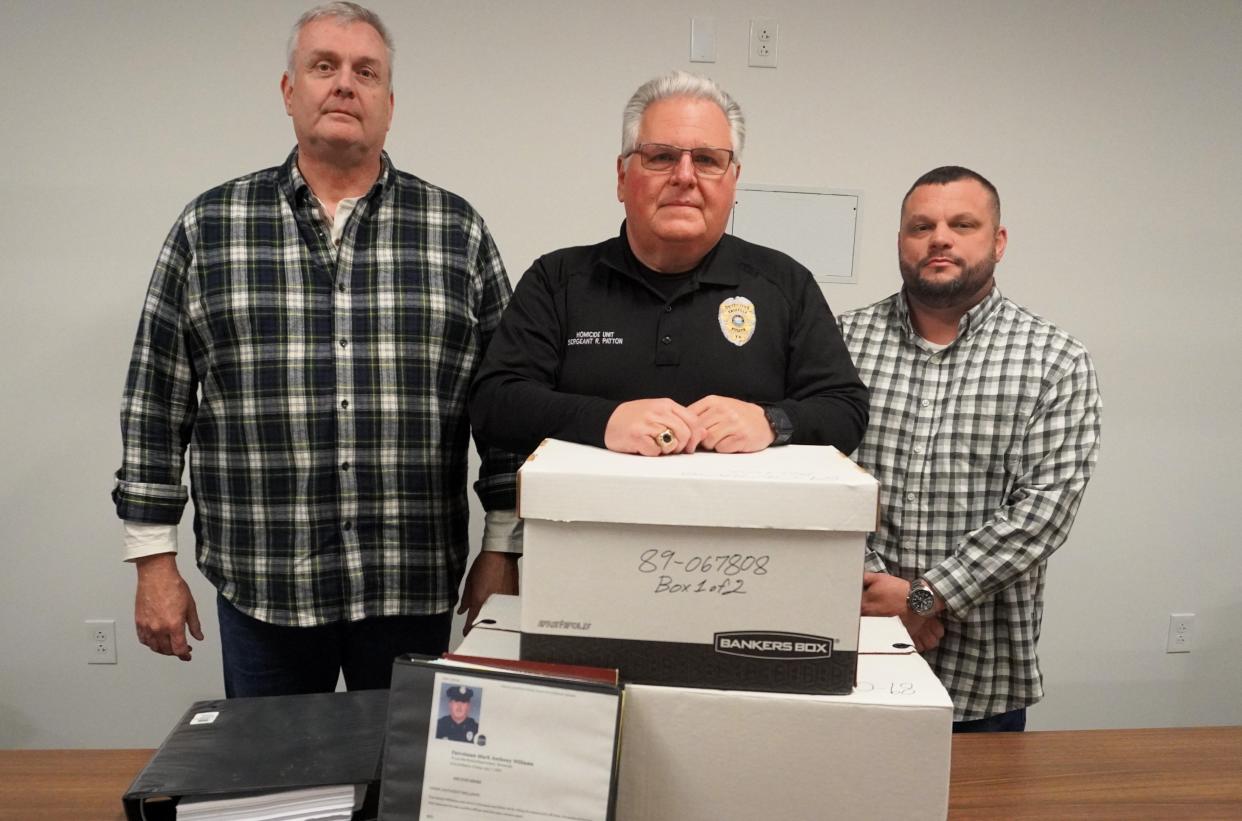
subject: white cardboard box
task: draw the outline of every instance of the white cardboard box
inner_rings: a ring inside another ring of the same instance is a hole
[[[876,481],[832,447],[788,446],[750,454],[699,453],[653,459],[548,439],[532,455],[519,473],[519,511],[525,523],[521,654],[524,658],[620,668],[627,682],[809,693],[848,693],[854,685],[865,534],[875,528],[878,492]]]
[[[850,695],[830,696],[627,685],[623,711],[617,821],[721,821],[731,819],[762,819],[766,821],[807,821],[811,819],[944,819],[947,814],[953,707],[946,691],[922,658],[909,647],[909,640],[898,618],[861,618],[857,688]],[[515,597],[493,596],[480,614],[486,622],[475,628],[456,652],[509,659],[518,655],[519,633],[514,629],[524,604]]]

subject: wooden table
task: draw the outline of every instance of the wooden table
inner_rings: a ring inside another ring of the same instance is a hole
[[[124,821],[121,797],[137,774],[150,758],[153,750],[112,749],[108,750],[0,750],[0,819],[7,821],[43,819],[50,821]]]
[[[950,794],[950,819],[1242,819],[1242,727],[1212,728],[1111,730],[962,735],[954,736]]]
[[[1081,731],[986,735],[954,736],[949,818],[953,819],[1197,819],[1242,819],[1242,727]],[[0,818],[4,821],[123,821],[120,796],[151,755],[151,750],[0,750]]]

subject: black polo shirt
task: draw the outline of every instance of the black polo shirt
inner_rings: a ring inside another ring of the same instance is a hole
[[[606,423],[619,403],[634,399],[667,397],[687,406],[710,393],[783,408],[794,424],[793,443],[831,445],[848,454],[858,445],[867,422],[868,394],[850,358],[825,299],[809,271],[785,254],[725,235],[676,290],[666,296],[643,276],[647,272],[630,251],[623,223],[620,236],[596,245],[563,249],[539,258],[520,280],[473,384],[469,409],[475,433],[488,444],[527,454],[548,437],[603,447]]]

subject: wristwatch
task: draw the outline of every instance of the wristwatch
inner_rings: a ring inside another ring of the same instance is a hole
[[[935,595],[933,590],[925,579],[920,578],[912,582],[907,598],[906,603],[909,610],[916,615],[923,616],[931,616],[935,606]]]
[[[780,407],[773,405],[761,405],[768,423],[775,437],[771,445],[776,446],[788,444],[792,438],[794,430],[793,424],[787,413]]]

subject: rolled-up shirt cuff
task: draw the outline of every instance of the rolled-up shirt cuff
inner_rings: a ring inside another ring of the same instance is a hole
[[[484,529],[481,546],[483,551],[521,555],[523,548],[523,534],[522,521],[514,510],[493,510],[485,512]]]
[[[178,549],[177,525],[152,524],[140,522],[123,521],[124,532],[123,561],[131,561],[148,556],[166,553],[176,553]]]
[[[888,569],[885,563],[878,553],[869,549],[865,551],[864,560],[864,570],[874,572],[887,573]]]

